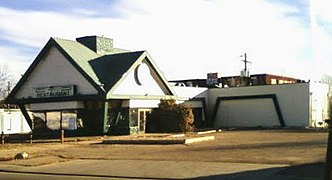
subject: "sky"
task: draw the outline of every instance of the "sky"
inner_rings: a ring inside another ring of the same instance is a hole
[[[241,55],[246,54],[250,62],[249,69],[251,74],[267,73],[298,78],[305,80],[318,80],[324,74],[332,75],[332,12],[332,0],[166,0],[42,0],[0,0],[0,65],[6,65],[17,79],[22,75],[39,53],[50,37],[57,37],[74,40],[78,37],[90,35],[101,35],[112,38],[115,47],[127,49],[134,51],[147,50],[167,80],[205,78],[208,72],[217,72],[222,76],[239,75],[244,66]]]

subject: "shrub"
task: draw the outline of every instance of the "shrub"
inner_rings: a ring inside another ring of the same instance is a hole
[[[162,133],[166,132],[170,133],[175,132],[192,132],[194,129],[194,116],[191,107],[181,104],[176,104],[176,100],[161,100],[157,109],[154,109],[151,113],[147,118],[147,132],[155,132]]]

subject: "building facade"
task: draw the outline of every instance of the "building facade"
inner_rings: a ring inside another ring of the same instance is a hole
[[[239,76],[219,78],[217,74],[212,74],[208,80],[194,79],[171,82],[181,86],[172,87],[155,64],[148,52],[144,51],[131,52],[127,50],[113,47],[113,40],[105,37],[91,36],[78,38],[74,41],[57,38],[50,39],[6,99],[5,103],[18,105],[32,132],[39,132],[65,130],[67,134],[133,134],[145,132],[147,118],[150,112],[157,107],[161,99],[175,99],[179,103],[184,103],[192,106],[194,110],[196,128],[212,127],[216,128],[231,127],[319,127],[326,126],[324,121],[327,117],[328,97],[328,85],[311,83],[292,78],[265,74],[252,75],[248,77]],[[188,87],[182,87],[181,83]]]
[[[207,78],[205,87],[209,87],[206,91],[198,93],[190,98],[190,102],[200,103],[204,108],[206,122],[203,123],[208,127],[220,128],[237,127],[327,127],[325,120],[329,118],[328,115],[329,102],[328,104],[329,90],[329,86],[326,84],[310,82],[305,82],[299,79],[287,77],[268,74],[258,74],[247,77],[241,76],[217,77],[213,72],[213,78]],[[187,80],[173,81],[173,82],[185,83],[189,89],[191,88],[188,84],[197,84],[199,81],[202,85],[203,80],[191,79]],[[180,89],[185,87],[176,87],[176,93]]]
[[[95,134],[102,134],[109,133],[124,134],[144,132],[145,128],[146,118],[150,111],[158,105],[160,99],[166,99],[175,98],[175,94],[153,61],[149,54],[145,51],[130,52],[119,48],[113,48],[113,40],[105,37],[91,36],[79,38],[75,41],[56,38],[51,38],[44,47],[7,98],[6,103],[16,104],[19,106],[31,128],[35,132],[49,130],[49,131],[60,130],[64,130],[68,132]]]
[[[329,88],[327,84],[315,83],[301,83],[274,85],[251,86],[228,88],[217,88],[209,89],[208,95],[206,99],[208,103],[207,107],[211,122],[214,127],[326,127],[327,125],[324,120],[328,119],[328,102]]]
[[[31,131],[31,129],[28,124],[23,115],[19,109],[0,109],[0,133],[9,134],[13,134],[30,133]]]
[[[246,86],[267,85],[286,84],[290,84],[304,82],[303,80],[289,77],[275,75],[269,74],[255,74],[248,76],[228,76],[218,77],[218,73],[208,73],[207,75],[207,79],[191,79],[179,80],[175,80],[169,81],[177,86],[198,87],[207,87],[211,88],[222,87],[239,87]]]

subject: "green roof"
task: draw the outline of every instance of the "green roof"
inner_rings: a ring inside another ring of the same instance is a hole
[[[60,46],[77,64],[83,71],[89,75],[94,82],[102,87],[105,92],[107,92],[114,86],[116,82],[120,80],[121,78],[138,59],[145,51],[131,52],[124,52],[115,54],[111,54],[101,55],[96,53],[80,43],[76,41],[67,40],[58,38],[53,38]]]
[[[133,67],[136,62],[147,58],[154,67],[153,68],[157,71],[158,77],[160,77],[168,92],[172,95],[174,95],[174,93],[164,78],[161,73],[154,64],[152,60],[146,52],[147,51],[128,52],[122,49],[114,48],[112,54],[99,54],[80,43],[76,41],[68,40],[57,38],[51,38],[45,46],[38,55],[32,64],[14,88],[10,94],[7,98],[8,102],[15,99],[14,96],[31,74],[35,68],[48,52],[52,46],[53,47],[57,48],[76,69],[97,89],[99,95],[106,95],[122,78]],[[141,56],[144,55],[144,58]]]
[[[98,58],[102,56],[98,54],[91,50],[85,46],[75,41],[68,40],[57,38],[53,38],[68,55],[76,62],[79,67],[93,79],[93,81],[99,85],[101,85],[97,77],[89,63],[89,61]]]
[[[144,52],[145,51],[136,51],[138,52],[118,53],[120,54],[105,55],[101,57],[89,61],[89,63],[99,79],[103,86],[106,92],[108,92],[122,77],[132,66],[139,58]]]

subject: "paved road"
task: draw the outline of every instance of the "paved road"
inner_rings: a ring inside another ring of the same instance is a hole
[[[240,179],[265,179],[270,180],[283,179],[287,180],[300,179],[314,180],[323,178],[322,170],[323,168],[322,164],[317,164],[298,167],[290,167],[286,165],[251,164],[235,163],[205,162],[183,161],[160,161],[138,160],[72,160],[72,161],[56,164],[42,166],[32,167],[12,166],[0,165],[0,179],[22,179],[26,180],[35,179],[45,179],[49,180],[66,179],[147,179],[224,179],[229,180]]]
[[[44,179],[51,180],[96,180],[113,179],[122,179],[120,178],[114,178],[102,177],[84,176],[76,176],[56,175],[42,174],[24,173],[18,172],[20,173],[6,172],[0,172],[0,179],[7,180],[46,180]]]

